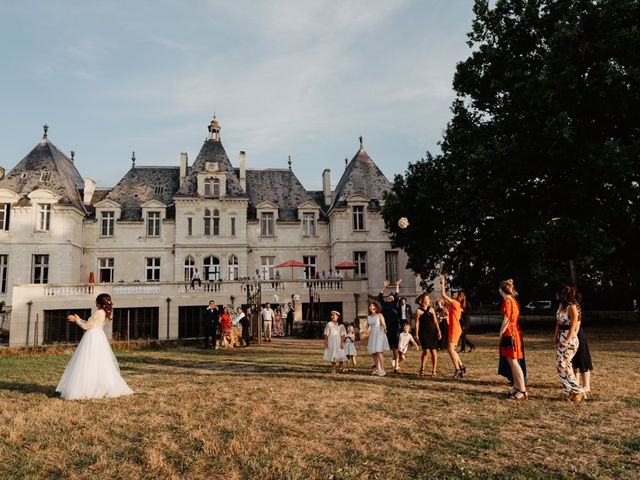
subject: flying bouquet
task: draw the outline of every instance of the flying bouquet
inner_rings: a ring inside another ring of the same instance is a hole
[[[409,226],[409,222],[407,218],[405,217],[401,217],[398,221],[398,225],[401,229],[405,229]]]

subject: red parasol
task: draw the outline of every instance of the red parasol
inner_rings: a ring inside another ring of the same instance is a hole
[[[310,266],[310,265],[304,263],[296,260],[291,259],[275,266],[274,268],[283,268],[290,267],[291,269],[291,279],[293,279],[293,269],[294,267],[299,268],[306,268]]]
[[[357,267],[357,265],[351,262],[345,261],[335,265],[335,270],[355,270]]]

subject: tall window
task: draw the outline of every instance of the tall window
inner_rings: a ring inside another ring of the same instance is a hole
[[[230,235],[232,236],[236,236],[236,219],[235,217],[231,217],[230,220]]]
[[[206,197],[220,198],[220,178],[207,178],[204,182],[204,193]]]
[[[365,229],[364,222],[364,206],[353,206],[353,231],[361,231]]]
[[[101,236],[114,236],[114,225],[115,215],[113,211],[106,211],[101,213]]]
[[[32,258],[33,265],[32,272],[32,283],[37,284],[44,284],[48,283],[49,255],[43,255],[35,254]]]
[[[207,236],[211,236],[212,225],[212,221],[211,212],[209,209],[205,209],[204,212],[203,220],[204,224],[204,235]]]
[[[261,215],[261,236],[274,236],[274,212],[262,212]]]
[[[98,266],[99,280],[100,283],[112,283],[114,280],[114,258],[99,258]]]
[[[0,230],[9,230],[10,208],[10,204],[0,204]]]
[[[51,208],[51,204],[39,204],[38,211],[39,212],[38,217],[38,230],[43,231],[50,231]]]
[[[303,263],[310,266],[304,268],[305,278],[314,278],[316,274],[316,270],[317,258],[316,256],[303,256]]]
[[[395,283],[399,279],[398,256],[398,251],[386,251],[385,254],[385,267],[386,279],[390,281],[391,283]]]
[[[363,251],[355,251],[354,254],[354,263],[356,266],[355,274],[357,278],[358,277],[362,278],[367,276],[367,266],[366,264],[367,252]]]
[[[238,258],[234,255],[229,256],[228,264],[229,276],[229,280],[235,280],[239,278],[239,263]]]
[[[315,213],[303,213],[303,236],[315,236],[316,234],[315,217]]]
[[[151,282],[160,282],[160,258],[156,257],[146,258],[146,281]]]
[[[274,275],[275,257],[273,256],[262,256],[261,259],[261,275],[263,279],[273,279]]]
[[[8,259],[8,255],[0,255],[0,294],[5,294],[7,291],[7,279]]]
[[[192,236],[193,234],[193,218],[191,217],[187,217],[187,236]]]
[[[192,278],[195,271],[195,261],[192,256],[188,256],[185,260],[184,265],[184,280],[188,282],[191,281]]]
[[[160,212],[148,212],[147,217],[147,236],[160,236]]]
[[[215,236],[219,236],[220,234],[220,215],[219,210],[215,209],[213,210],[212,221],[212,235]]]
[[[220,260],[214,256],[210,256],[205,258],[203,263],[204,271],[204,278],[209,281],[216,281],[220,279]]]

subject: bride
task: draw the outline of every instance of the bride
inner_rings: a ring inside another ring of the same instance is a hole
[[[97,311],[86,321],[75,315],[68,315],[68,320],[75,323],[86,331],[83,336],[67,366],[57,387],[56,391],[61,393],[61,398],[68,400],[110,397],[116,397],[133,394],[133,392],[120,375],[119,367],[103,328],[107,320],[111,319],[113,305],[109,294],[100,294],[96,299]]]

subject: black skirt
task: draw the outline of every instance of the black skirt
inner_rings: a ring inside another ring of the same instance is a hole
[[[592,360],[589,349],[588,343],[582,329],[580,329],[577,336],[579,341],[578,349],[572,360],[572,365],[574,370],[578,370],[581,372],[589,371],[593,370]]]

